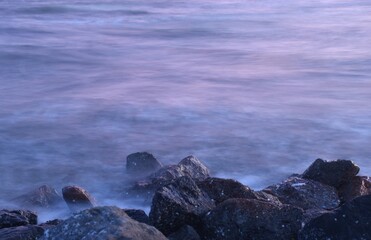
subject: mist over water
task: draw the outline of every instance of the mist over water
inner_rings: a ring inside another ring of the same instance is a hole
[[[352,159],[359,164],[364,175],[371,175],[370,159],[371,155],[371,3],[355,0],[344,3],[334,0],[312,1],[291,0],[287,1],[203,0],[135,0],[130,1],[76,0],[55,0],[41,1],[2,0],[0,6],[0,118],[0,207],[6,205],[8,200],[43,184],[50,184],[59,190],[65,185],[76,184],[85,188],[101,202],[126,205],[113,199],[127,182],[124,165],[127,154],[139,151],[149,151],[165,164],[173,164],[193,153],[210,168],[214,176],[235,178],[254,188],[260,188],[276,182],[295,172],[301,172],[317,157],[328,159]]]

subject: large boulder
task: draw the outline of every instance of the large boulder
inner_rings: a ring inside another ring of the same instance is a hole
[[[170,183],[174,180],[183,176],[187,176],[196,180],[203,180],[209,177],[210,175],[208,168],[199,160],[193,156],[188,156],[176,165],[172,165],[166,166],[160,169],[145,179],[137,182],[127,191],[127,195],[133,196],[137,195],[142,197],[146,197],[151,199],[155,191],[160,188]]]
[[[126,165],[126,169],[127,173],[131,174],[140,175],[146,175],[148,174],[156,171],[162,167],[162,165],[152,154],[145,152],[139,152],[128,155],[127,158]]]
[[[0,239],[3,240],[34,240],[43,235],[44,231],[42,227],[34,225],[25,225],[27,226],[22,226],[6,228],[0,229]]]
[[[184,225],[190,225],[196,228],[200,226],[202,215],[212,209],[215,205],[211,198],[196,185],[192,178],[188,177],[182,177],[159,189],[155,194],[153,198],[150,214],[149,215],[150,219],[154,226],[166,235],[176,231]]]
[[[352,178],[357,175],[360,169],[354,162],[350,160],[346,160],[326,161],[321,159],[317,159],[306,169],[302,175],[303,178],[312,180],[317,181],[330,186],[337,188],[349,181]]]
[[[345,202],[350,201],[355,198],[360,196],[367,195],[371,194],[371,181],[370,177],[360,176],[356,176],[352,178],[349,181],[338,188],[338,193],[342,202]]]
[[[77,212],[85,209],[94,207],[96,206],[96,202],[94,198],[84,189],[78,186],[67,186],[62,189],[62,191],[63,197],[66,203],[72,212]]]
[[[130,218],[122,209],[115,207],[109,207],[98,207],[87,209],[78,213],[67,219],[62,223],[53,228],[46,230],[44,234],[40,239],[43,240],[57,240],[61,239],[78,240],[83,239],[87,240],[104,239],[140,239],[163,240],[167,239],[163,234],[153,227],[143,223],[140,223]]]
[[[296,239],[297,233],[301,227],[302,223],[303,210],[294,206],[286,205],[279,206],[258,200],[252,199],[228,199],[206,214],[203,220],[203,232],[202,230],[203,239],[208,240],[217,240],[232,239],[236,240],[255,239],[275,239],[279,240]]]
[[[179,230],[169,235],[168,238],[170,240],[201,240],[201,238],[194,228],[188,225],[182,226]]]
[[[26,210],[0,210],[0,229],[5,228],[21,226],[32,224],[37,224],[37,216],[34,212]]]
[[[339,206],[340,201],[335,188],[312,180],[304,179],[297,177],[290,177],[281,183],[267,187],[264,191],[278,197],[281,203],[293,205],[301,208],[305,210],[312,209],[333,209]]]
[[[43,185],[38,188],[20,196],[12,200],[17,203],[24,208],[30,209],[45,208],[51,208],[63,203],[63,199],[62,198],[54,188],[48,185]]]
[[[350,202],[346,203],[339,208],[329,213],[326,213],[312,220],[304,226],[299,235],[299,240],[327,239],[346,240],[352,239],[356,240],[371,239],[371,195],[367,195],[356,198]]]
[[[135,209],[123,209],[128,216],[137,221],[143,223],[150,225],[149,217],[143,210]]]
[[[257,199],[257,197],[253,190],[239,182],[235,180],[231,179],[225,179],[212,177],[197,183],[198,187],[208,194],[210,198],[214,200],[216,205],[230,198],[242,198]]]

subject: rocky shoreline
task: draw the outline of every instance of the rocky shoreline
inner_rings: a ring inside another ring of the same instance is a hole
[[[257,192],[235,180],[212,177],[207,167],[194,156],[187,157],[175,165],[164,166],[151,154],[143,152],[129,155],[126,162],[126,171],[136,179],[124,192],[124,198],[135,198],[139,201],[145,200],[151,203],[151,209],[148,217],[144,211],[136,209],[123,209],[113,206],[99,206],[93,197],[85,190],[78,186],[67,186],[62,189],[62,196],[53,188],[45,185],[31,192],[15,198],[14,201],[27,210],[0,210],[0,239],[6,240],[15,239],[149,239],[193,240],[250,239],[258,240],[279,239],[285,240],[292,239],[306,240],[325,239],[341,240],[356,239],[371,239],[371,178],[364,176],[358,176],[359,168],[355,163],[349,160],[326,161],[318,158],[301,174],[294,174],[280,183],[268,187]],[[65,220],[58,219],[39,224],[37,220],[36,209],[45,209],[68,208],[72,214]]]

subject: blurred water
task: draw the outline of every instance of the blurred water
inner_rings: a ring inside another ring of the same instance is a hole
[[[138,151],[150,151],[164,163],[175,163],[191,153],[206,163],[216,176],[236,178],[253,187],[259,188],[278,181],[294,172],[301,172],[317,157],[328,159],[346,158],[356,161],[362,169],[362,174],[371,175],[370,159],[371,155],[371,2],[358,0],[342,2],[335,0],[308,1],[300,0],[276,1],[212,0],[88,0],[0,0],[0,158],[0,199],[4,200],[45,183],[59,188],[68,184],[81,185],[105,201],[117,185],[125,185],[124,164],[126,155]]]

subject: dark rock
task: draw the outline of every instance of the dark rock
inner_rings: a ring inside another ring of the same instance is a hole
[[[306,224],[299,234],[299,240],[327,239],[346,240],[352,239],[356,240],[371,239],[371,195],[367,195],[356,198],[350,202],[346,203],[339,208],[330,213],[326,213],[312,220]]]
[[[273,185],[268,187],[263,190],[277,197],[282,203],[287,204],[293,205],[301,208],[305,210],[310,209],[333,209],[339,206],[340,202],[335,188],[315,181],[304,179],[297,177],[291,177],[279,184]]]
[[[60,219],[53,219],[55,220],[50,220],[44,223],[38,225],[38,226],[44,228],[42,229],[46,230],[50,228],[55,227],[57,225],[62,223],[64,221]]]
[[[188,225],[182,226],[179,230],[174,233],[170,234],[168,237],[169,240],[201,240],[200,236],[199,235],[194,228]]]
[[[7,228],[11,227],[22,226],[30,224],[37,224],[37,216],[34,212],[26,210],[0,210],[0,229],[3,228]]]
[[[131,209],[124,209],[125,212],[128,216],[137,221],[143,223],[150,225],[149,217],[147,215],[143,210]]]
[[[371,194],[371,180],[369,177],[359,176],[354,176],[356,177],[351,178],[349,182],[346,183],[339,187],[339,189],[338,193],[342,202],[345,202],[350,201],[355,198],[360,196],[367,195]]]
[[[257,197],[253,190],[239,182],[235,180],[230,179],[212,178],[208,178],[207,180],[201,181],[197,183],[198,187],[208,194],[210,198],[214,200],[216,205],[230,198],[243,198],[256,199]]]
[[[211,198],[196,185],[192,178],[188,177],[182,177],[156,191],[152,203],[151,210],[149,215],[150,219],[154,226],[166,235],[176,231],[184,225],[190,225],[196,228],[200,226],[202,215],[214,207],[214,203]]]
[[[67,186],[62,189],[63,197],[68,206],[72,212],[76,212],[89,208],[96,206],[96,204],[95,200],[87,191],[80,187],[76,186]]]
[[[67,219],[55,227],[47,230],[40,239],[43,240],[57,240],[61,239],[76,240],[84,239],[88,240],[103,239],[140,239],[163,240],[167,239],[163,234],[153,227],[143,223],[140,223],[130,218],[122,209],[115,207],[95,207],[80,212]]]
[[[287,205],[277,206],[273,204],[253,199],[228,199],[219,205],[210,212],[206,214],[203,220],[203,232],[202,230],[203,239],[210,240],[219,240],[230,239],[236,240],[253,239],[275,239],[279,240],[296,239],[297,233],[301,227],[302,222],[303,210],[293,206]]]
[[[321,159],[317,159],[310,165],[308,169],[305,170],[302,176],[303,178],[312,180],[317,181],[330,186],[337,188],[349,181],[352,178],[357,175],[359,171],[359,167],[350,160],[325,161]]]
[[[281,206],[282,204],[277,197],[262,190],[263,191],[255,191],[254,193],[256,197],[256,199],[262,201],[267,202],[273,204],[277,206]]]
[[[41,227],[33,225],[28,225],[26,226],[22,226],[0,229],[0,239],[3,240],[34,240],[43,235],[44,231],[45,230]]]
[[[174,180],[181,177],[186,176],[190,177],[196,180],[204,180],[210,176],[209,171],[205,165],[195,157],[189,156],[176,165],[172,165],[166,166],[160,169],[145,179],[136,183],[132,188],[127,191],[127,195],[138,195],[142,197],[146,197],[151,199],[155,191],[160,188],[170,183]]]
[[[13,200],[20,205],[25,208],[31,209],[38,208],[48,208],[53,207],[62,203],[63,203],[63,199],[62,198],[55,189],[50,186],[46,185],[44,185],[30,192],[20,196],[14,199]]]
[[[162,165],[152,154],[145,152],[136,152],[138,153],[134,153],[127,156],[126,167],[127,172],[131,174],[138,174],[142,175],[151,173],[156,171],[162,167]]]

